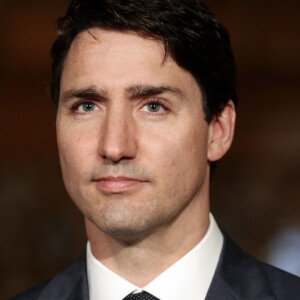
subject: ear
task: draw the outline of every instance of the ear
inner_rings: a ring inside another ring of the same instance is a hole
[[[233,139],[235,125],[236,115],[234,103],[230,100],[221,113],[213,118],[209,125],[208,148],[208,160],[212,162],[220,159],[229,149]]]

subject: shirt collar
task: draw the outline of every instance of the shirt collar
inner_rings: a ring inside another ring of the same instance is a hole
[[[87,266],[90,300],[103,299],[116,300],[120,300],[133,291],[137,292],[143,290],[162,300],[180,300],[178,299],[200,300],[204,299],[211,283],[221,252],[223,241],[223,237],[212,215],[210,213],[210,223],[208,231],[201,241],[191,250],[142,289],[139,288],[113,272],[107,268],[95,258],[91,251],[89,241],[87,245]]]
[[[87,272],[89,291],[89,296],[90,300],[106,299],[113,300],[120,300],[133,291],[137,289],[137,287],[128,281],[124,279],[106,267],[99,261],[96,259],[91,250],[90,244],[88,241],[87,246]]]

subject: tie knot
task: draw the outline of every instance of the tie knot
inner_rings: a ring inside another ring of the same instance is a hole
[[[152,295],[144,291],[143,292],[137,293],[132,293],[126,296],[123,300],[159,300],[159,299]]]

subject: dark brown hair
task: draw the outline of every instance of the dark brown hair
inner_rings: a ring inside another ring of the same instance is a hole
[[[70,4],[65,16],[58,20],[59,35],[53,46],[51,53],[52,59],[52,79],[50,91],[52,99],[57,107],[59,101],[60,83],[63,66],[72,42],[79,33],[93,27],[97,27],[110,30],[125,31],[134,31],[143,36],[160,39],[164,45],[166,51],[166,55],[170,55],[178,65],[189,71],[197,81],[204,95],[204,101],[203,105],[206,121],[210,122],[214,116],[221,112],[230,99],[236,104],[237,99],[235,85],[235,64],[230,44],[230,40],[227,30],[205,5],[196,0],[74,0]]]

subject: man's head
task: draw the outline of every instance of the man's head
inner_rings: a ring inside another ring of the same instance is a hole
[[[234,105],[230,98],[235,99],[234,84],[234,66],[227,32],[208,11],[196,1],[110,1],[72,1],[65,18],[61,19],[61,34],[53,47],[53,74],[52,97],[57,103],[57,131],[59,151],[64,182],[71,197],[88,221],[88,227],[95,226],[101,231],[127,240],[177,223],[182,226],[172,225],[178,237],[182,236],[179,231],[197,232],[194,227],[204,215],[208,218],[209,207],[208,200],[210,162],[222,157],[231,144],[234,125]]]
[[[230,98],[236,106],[235,73],[235,65],[233,55],[231,50],[229,36],[226,29],[214,15],[201,3],[197,0],[130,0],[126,1],[116,0],[72,0],[66,15],[59,20],[59,36],[52,49],[52,73],[51,96],[54,103],[58,105],[60,89],[60,81],[64,63],[73,40],[79,33],[94,27],[119,31],[133,31],[146,38],[157,39],[163,43],[166,53],[166,58],[169,54],[178,65],[190,72],[199,84],[204,97],[203,105],[206,121],[210,122],[214,116],[221,112]]]

